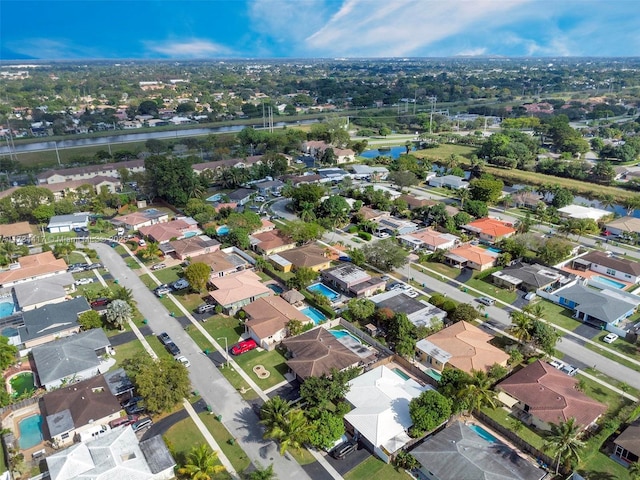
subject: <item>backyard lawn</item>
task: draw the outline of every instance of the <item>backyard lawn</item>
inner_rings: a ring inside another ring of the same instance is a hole
[[[383,462],[374,456],[370,456],[369,458],[347,473],[344,477],[345,480],[369,480],[374,479],[397,480],[409,480],[411,477],[402,470],[397,470],[391,465]]]

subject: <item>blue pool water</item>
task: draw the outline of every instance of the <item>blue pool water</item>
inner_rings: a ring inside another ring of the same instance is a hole
[[[394,368],[393,371],[399,376],[405,380],[409,380],[410,378],[410,376],[405,373],[400,369],[398,368]]]
[[[222,195],[218,193],[219,194],[215,194],[207,198],[206,197],[206,201],[213,202],[218,202],[222,199]]]
[[[198,235],[198,233],[194,231],[189,231],[184,234],[184,238],[190,238],[194,236]]]
[[[596,276],[592,278],[594,278],[596,282],[605,284],[611,287],[618,289],[622,289],[626,287],[626,285],[622,283],[618,282],[606,277],[602,276]],[[2,304],[0,304],[1,308]],[[0,310],[0,314],[1,316],[1,312]]]
[[[327,317],[318,310],[312,307],[307,307],[303,309],[302,308],[301,312],[308,317],[313,320],[313,322],[317,325],[325,321]]]
[[[217,230],[216,229],[218,235],[225,235],[229,233],[229,227],[225,225],[218,227]]]
[[[500,253],[503,251],[498,248],[493,247],[489,247],[488,249],[487,247],[487,250],[495,253]]]
[[[276,294],[280,294],[283,293],[283,289],[279,286],[275,284],[270,284],[266,286]]]
[[[472,430],[479,436],[490,443],[500,443],[499,439],[498,439],[490,433],[481,427],[477,425],[473,424],[469,424],[471,425],[466,425]]]
[[[345,330],[330,330],[330,333],[337,339],[338,339],[349,336],[350,337],[359,343],[363,343],[359,339],[347,331]]]
[[[2,299],[2,301],[0,304],[0,318],[3,318],[9,316],[14,313],[15,307],[15,306],[13,302],[10,298],[4,298],[6,299]]]
[[[18,426],[20,434],[19,441],[20,448],[24,450],[31,448],[39,444],[43,441],[42,428],[42,415],[34,415],[24,419],[19,422]]]
[[[339,298],[340,294],[339,294],[333,290],[321,283],[317,283],[308,287],[307,290],[313,293],[322,295],[328,298],[332,302]]]
[[[391,157],[396,160],[401,155],[406,154],[406,150],[405,146],[393,146],[389,150],[383,149],[382,151],[377,149],[368,150],[361,153],[362,157],[371,159],[380,156],[384,156]],[[415,150],[415,148],[411,148],[411,150]]]

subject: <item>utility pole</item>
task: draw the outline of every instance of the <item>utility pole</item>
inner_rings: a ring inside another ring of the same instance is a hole
[[[432,96],[428,98],[428,99],[431,104],[430,120],[429,127],[429,134],[432,134],[432,129],[433,117],[437,100],[437,96]]]
[[[54,141],[54,143],[57,159],[58,165],[61,166],[61,163],[58,149],[57,145],[57,141]]]

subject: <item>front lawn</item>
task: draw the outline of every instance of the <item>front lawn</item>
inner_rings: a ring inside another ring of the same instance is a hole
[[[274,386],[286,380],[284,375],[288,370],[284,356],[276,350],[270,351],[258,351],[257,349],[235,357],[235,361],[260,388],[264,390]],[[270,376],[265,379],[260,379],[252,370],[255,365],[262,365],[270,372]]]
[[[409,480],[411,477],[403,470],[398,470],[391,465],[386,463],[371,455],[369,458],[347,473],[344,477],[345,480],[369,480],[373,479],[396,480]]]
[[[130,342],[114,347],[115,352],[116,366],[117,367],[121,366],[123,360],[133,357],[140,353],[144,353],[145,350],[141,342],[136,338]]]
[[[469,287],[491,296],[508,304],[513,304],[518,296],[516,292],[507,290],[494,285],[489,279],[490,277],[483,278],[485,279],[472,278],[468,281],[463,283]],[[474,272],[474,278],[478,272]]]
[[[419,264],[427,268],[436,272],[442,276],[448,277],[449,279],[453,279],[460,275],[461,271],[460,269],[454,268],[438,262],[432,262],[427,261]],[[425,271],[412,265],[412,267],[437,279],[441,280],[437,275],[429,271]]]
[[[549,322],[566,329],[572,331],[581,325],[581,322],[573,318],[572,319],[573,311],[562,306],[543,299],[539,300],[544,310],[543,318]]]
[[[232,317],[220,315],[215,315],[208,319],[207,322],[201,324],[210,335],[220,344],[224,346],[224,338],[226,338],[229,347],[238,342],[244,333],[244,327],[238,319]]]
[[[216,419],[216,416],[209,413],[201,413],[199,416],[217,442],[225,456],[227,457],[237,472],[243,472],[248,468],[251,462],[245,453],[222,423]]]

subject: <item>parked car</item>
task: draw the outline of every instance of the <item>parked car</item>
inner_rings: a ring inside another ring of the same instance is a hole
[[[73,283],[77,286],[86,285],[90,284],[94,282],[94,279],[90,278],[82,278],[77,280]]]
[[[160,263],[153,265],[151,268],[151,270],[155,271],[161,269],[166,268],[166,264],[164,263]]]
[[[134,423],[139,419],[139,415],[128,415],[125,417],[121,417],[117,419],[113,420],[109,422],[109,427],[113,429],[114,428],[116,428],[120,426],[125,426],[130,425]]]
[[[177,358],[176,356],[176,361],[177,361],[183,364],[187,368],[191,366],[190,362],[186,357],[182,356],[178,356]]]
[[[172,292],[172,290],[170,286],[166,284],[163,284],[154,289],[154,293],[159,297],[170,293]]]
[[[134,432],[136,432],[149,428],[153,425],[153,421],[150,417],[146,417],[139,420],[132,424],[132,428]]]
[[[579,369],[578,368],[571,365],[566,364],[559,370],[569,375],[570,376],[574,376],[578,373]]]
[[[92,270],[97,269],[104,268],[104,265],[101,263],[92,263],[86,267],[86,270]]]
[[[138,245],[141,247],[145,247],[146,245],[146,244],[145,240],[142,239],[138,241]]]
[[[102,307],[106,306],[110,303],[111,299],[102,297],[94,300],[90,302],[90,306],[93,308]]]
[[[234,355],[239,355],[248,352],[258,347],[257,343],[252,339],[242,341],[238,343],[231,348],[231,353]]]
[[[122,408],[127,408],[135,405],[143,400],[143,397],[139,396],[134,396],[125,401],[121,403]]]
[[[129,415],[134,415],[143,413],[146,411],[146,407],[145,407],[143,402],[141,402],[132,405],[128,407],[125,407],[125,412]]]
[[[85,271],[85,267],[83,266],[77,266],[71,265],[73,266],[69,266],[67,271],[70,273],[79,273]]]
[[[173,342],[169,335],[165,332],[163,332],[158,335],[158,337],[159,341],[164,345],[166,345]]]
[[[206,303],[201,305],[196,308],[196,312],[200,314],[210,312],[215,310],[216,306],[215,304],[210,304]]]
[[[342,459],[349,455],[357,450],[357,442],[353,441],[344,443],[340,445],[333,450],[331,454],[335,459]]]
[[[478,301],[478,302],[488,306],[492,306],[495,304],[495,300],[491,298],[487,297],[480,297],[475,300]]]
[[[419,296],[420,294],[417,290],[413,289],[409,289],[411,290],[407,290],[403,293],[411,298],[415,298]]]
[[[604,342],[610,344],[612,343],[620,337],[617,334],[613,333],[608,333],[603,339]]]
[[[524,297],[524,299],[528,301],[532,301],[536,299],[537,298],[537,294],[534,292],[528,292]]]
[[[266,200],[264,196],[256,196],[255,199],[256,202],[264,202]]]
[[[190,285],[188,281],[184,279],[179,279],[171,284],[171,288],[172,288],[177,291],[178,290],[187,289]]]
[[[168,352],[175,357],[176,356],[180,355],[181,352],[179,348],[175,343],[171,342],[165,344],[165,347]]]

